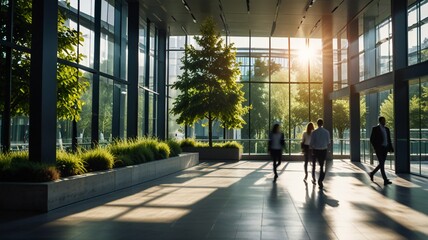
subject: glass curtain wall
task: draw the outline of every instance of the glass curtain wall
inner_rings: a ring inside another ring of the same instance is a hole
[[[173,105],[173,99],[178,96],[179,93],[175,90],[171,88],[171,85],[177,81],[178,81],[178,76],[182,75],[182,70],[180,68],[181,64],[181,60],[184,56],[184,52],[187,36],[172,36],[167,40],[169,41],[168,50],[168,72],[167,95],[167,108],[171,109]],[[184,133],[185,130],[183,126],[176,124],[177,117],[171,114],[167,114],[168,116],[168,128],[167,137],[170,138],[183,139],[185,134]]]
[[[414,64],[428,60],[428,0],[423,0],[419,1],[409,0],[408,2],[409,6],[408,11],[408,65],[414,65]]]
[[[0,86],[0,117],[1,151],[14,150],[23,150],[28,148],[29,131],[28,111],[29,113],[29,86],[31,57],[30,55],[31,49],[32,27],[31,29],[32,19],[32,4],[22,0],[18,1],[2,0],[0,9],[2,17],[0,24],[1,41],[0,48],[1,55]]]
[[[409,132],[410,136],[410,169],[411,173],[424,176],[428,176],[428,104],[427,106],[428,98],[428,75],[423,77],[409,81],[409,115],[410,123],[409,121],[410,128]]]
[[[146,22],[142,19],[140,19],[139,30],[139,47],[138,59],[139,63],[138,76],[138,104],[137,137],[141,137],[145,135],[145,129],[144,131],[145,121],[145,114],[144,110],[145,102],[145,94],[146,64],[146,41],[147,31]]]
[[[97,123],[99,127],[98,137],[100,143],[107,143],[113,139],[126,137],[127,94],[128,90],[127,78],[128,68],[128,8],[127,1],[121,0],[102,0],[99,11],[95,6],[95,0],[58,0],[59,11],[58,22],[60,26],[58,37],[58,62],[57,66],[58,96],[57,147],[66,150],[71,150],[74,142],[78,145],[85,148],[90,147],[92,142],[92,117],[94,104],[98,104],[99,114]],[[31,39],[31,2],[20,0],[1,0],[1,7],[2,16],[9,16],[1,19],[1,81],[0,106],[2,147],[6,138],[11,140],[11,150],[19,150],[28,148],[29,130],[28,112],[29,108],[29,86]],[[147,24],[142,19],[140,23],[139,84],[139,109],[138,131],[139,137],[148,132],[144,128],[144,118],[148,109],[144,108],[145,95],[150,89],[151,95],[150,115],[151,127],[150,135],[156,135],[157,94],[156,69],[157,55],[157,43],[156,27],[151,25],[151,70],[146,72],[146,48]],[[100,101],[97,103],[93,102],[94,94],[94,86],[96,86]],[[2,123],[10,121],[10,132],[3,130],[8,128]],[[100,54],[95,56],[95,46],[99,46]],[[70,89],[75,95],[67,95]],[[96,20],[100,20],[100,25],[96,26]],[[150,76],[149,84],[144,80]],[[7,89],[11,89],[12,95],[8,93]],[[100,19],[94,19],[98,13]],[[100,39],[95,39],[98,32]],[[99,69],[94,68],[99,64]]]
[[[101,0],[101,14],[100,37],[99,41],[100,47],[100,56],[94,56],[95,36],[95,0],[84,1],[82,0],[71,0],[68,5],[66,1],[59,1],[59,8],[65,10],[67,18],[64,25],[79,32],[79,36],[74,47],[77,55],[76,63],[78,64],[76,75],[77,74],[80,82],[84,82],[88,85],[82,95],[83,104],[81,113],[80,114],[81,118],[75,123],[71,120],[64,121],[58,120],[58,146],[62,149],[69,149],[73,138],[77,138],[77,144],[83,147],[90,147],[91,143],[92,92],[93,74],[99,74],[99,115],[98,119],[99,131],[98,136],[100,144],[105,144],[109,142],[114,138],[121,138],[126,137],[126,111],[127,103],[126,99],[127,91],[127,40],[128,36],[127,27],[127,5],[125,1],[113,0]],[[99,61],[99,72],[94,68],[94,61]],[[65,65],[73,61],[66,54]],[[75,135],[73,133],[73,128],[77,128]]]
[[[373,1],[364,13],[360,15],[358,19],[359,23],[359,62],[360,82],[392,71],[392,60],[393,56],[392,51],[392,34],[391,11],[390,0],[381,0],[379,1]]]
[[[349,137],[350,120],[349,98],[344,98],[342,99],[337,99],[333,100],[333,137],[332,135],[333,141],[333,154],[339,156],[350,155],[350,135]]]
[[[240,64],[241,75],[238,81],[243,84],[246,101],[244,105],[251,105],[252,109],[244,118],[247,123],[243,128],[225,131],[216,124],[213,130],[214,140],[232,139],[243,143],[245,154],[267,154],[267,140],[270,129],[274,123],[280,123],[287,138],[287,154],[294,154],[301,153],[299,144],[306,124],[310,121],[314,121],[323,115],[322,98],[322,80],[321,39],[250,37],[232,37],[228,39],[237,49],[237,60]],[[173,83],[181,73],[180,67],[181,63],[180,59],[184,54],[185,37],[170,36],[169,41],[169,84]],[[175,116],[169,116],[169,137],[183,138],[184,126],[178,126],[175,122]],[[200,124],[196,124],[186,136],[202,140],[207,138],[208,133],[206,128],[202,128]],[[169,89],[168,99],[170,108],[177,93]]]

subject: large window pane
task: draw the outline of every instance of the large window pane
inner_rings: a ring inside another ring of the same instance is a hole
[[[291,38],[290,41],[291,56],[290,57],[291,65],[290,82],[309,82],[308,75],[309,53],[309,49],[306,42],[306,39],[302,38]]]
[[[78,53],[79,38],[79,34],[78,17],[76,17],[77,7],[77,1],[71,1],[69,6],[66,1],[59,1],[58,12],[58,24],[63,23],[62,27],[58,28],[59,32],[58,37],[58,58],[77,63],[79,58]]]
[[[309,103],[310,109],[308,109],[310,116],[310,121],[316,123],[317,119],[323,117],[323,108],[324,110],[323,101],[323,85],[319,83],[316,84],[314,83],[310,85],[310,93],[309,98],[310,102]]]
[[[428,60],[428,23],[424,23],[426,24],[421,25],[420,32],[421,30],[421,41],[420,39],[421,45],[421,62],[426,61]],[[428,21],[428,19],[425,20]],[[428,5],[427,3],[426,5]]]
[[[251,67],[249,55],[250,50],[249,41],[250,37],[230,37],[230,43],[233,43],[235,48],[237,49],[237,55],[236,53],[237,62],[241,64],[239,66],[241,74],[240,81],[247,81],[249,80],[250,70],[250,65]]]
[[[99,100],[100,98],[99,107],[99,142],[104,143],[108,142],[112,140],[112,127],[113,105],[113,80],[102,77],[100,77],[100,83]]]
[[[155,68],[156,70],[155,61],[157,60],[155,39],[156,37],[156,30],[154,26],[156,25],[152,24],[150,26],[150,44],[149,55],[150,53],[149,62],[149,85],[145,87],[147,87],[152,90],[156,91],[158,89],[154,89],[156,88],[155,80],[156,82],[156,73]]]
[[[105,1],[107,0],[102,0],[101,11],[101,29],[100,52],[100,71],[112,75],[114,74],[114,47],[115,43],[114,36],[114,27],[115,10],[114,6],[115,2],[114,0]]]
[[[250,138],[258,140],[266,140],[268,137],[269,125],[268,121],[269,111],[269,85],[262,83],[252,83],[250,91],[251,91],[251,103],[252,107],[250,115],[250,120],[251,124],[250,129]],[[267,147],[265,144],[266,141],[253,141],[249,150],[253,153],[267,153]]]
[[[272,66],[276,66],[271,68],[271,82],[289,82],[289,57],[288,38],[271,38],[271,62]]]
[[[411,65],[428,60],[428,12],[428,0],[423,1],[409,2],[407,3],[411,4],[408,10],[408,64]]]
[[[428,77],[424,77],[420,79],[411,80],[409,83],[409,124],[410,128],[409,132],[410,136],[410,167],[411,173],[426,176],[428,176],[428,156],[427,158],[428,150],[428,110],[426,102],[428,101]]]
[[[30,72],[30,54],[20,51],[12,50],[12,66],[11,73],[12,77],[11,86],[10,110],[11,118],[10,134],[11,150],[20,150],[28,148],[29,132],[29,121],[28,117],[29,113],[29,100],[30,90],[29,86]]]
[[[321,39],[310,39],[309,42],[309,48],[310,54],[309,52],[310,57],[309,59],[310,67],[310,81],[313,82],[321,82],[323,81],[322,76],[322,43]]]
[[[349,143],[350,139],[349,136],[350,120],[349,103],[349,99],[337,99],[333,101],[333,154],[337,155],[341,155],[341,156],[350,154],[349,147]]]
[[[266,67],[267,71],[266,71],[264,66],[269,66],[269,38],[261,37],[252,37],[251,40],[251,74],[252,76],[251,81],[258,82],[269,82],[269,72],[268,67]]]
[[[140,137],[144,136],[145,128],[144,130],[145,122],[144,110],[145,102],[145,98],[144,94],[145,92],[143,89],[139,88],[138,91],[138,126],[137,133],[138,137]]]
[[[170,37],[169,38],[169,49],[172,50],[184,50],[186,41],[186,36],[172,36]]]
[[[282,129],[285,135],[286,139],[289,139],[290,135],[290,93],[289,84],[272,84],[271,89],[271,119],[270,121],[271,125],[271,129],[273,123],[279,123],[282,125]],[[290,143],[288,140],[287,144],[287,153],[289,148]]]
[[[32,22],[32,1],[22,0],[17,0],[14,7],[15,7],[13,15],[13,20],[15,24],[13,26],[13,43],[24,47],[31,48],[32,28],[31,26]]]
[[[90,84],[88,89],[83,95],[81,99],[84,102],[80,116],[80,121],[77,122],[77,141],[79,145],[85,148],[89,148],[92,142],[91,137],[92,124],[91,126],[92,118],[92,92],[93,80],[92,82],[93,75],[88,72],[83,72],[81,79],[82,81],[86,81]]]
[[[369,133],[371,133],[371,125],[367,125],[368,118],[367,113],[368,113],[367,109],[367,105],[366,103],[369,98],[369,97],[365,95],[361,95],[360,98],[360,151],[361,161],[365,163],[371,162],[370,161],[372,148],[371,147],[369,139]]]
[[[251,113],[247,114],[243,117],[246,123],[243,127],[242,129],[238,129],[235,138],[237,139],[241,139],[244,140],[239,142],[244,146],[243,152],[249,154],[250,152],[250,129],[251,125],[250,118],[250,114]],[[244,83],[243,84],[242,91],[244,92],[244,96],[246,100],[243,104],[245,106],[249,106],[250,104],[250,96],[249,98],[250,92],[250,83],[246,82]]]

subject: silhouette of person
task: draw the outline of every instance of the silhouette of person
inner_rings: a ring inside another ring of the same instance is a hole
[[[384,182],[384,186],[393,183],[387,178],[384,166],[388,152],[394,152],[390,135],[390,131],[388,127],[386,127],[386,119],[381,115],[378,120],[379,120],[379,124],[373,127],[371,132],[370,141],[375,151],[378,160],[378,164],[376,168],[371,172],[368,173],[372,182],[374,181],[373,177],[376,172],[380,169]]]
[[[327,152],[330,142],[330,134],[327,130],[323,128],[323,124],[324,122],[321,118],[317,120],[317,122],[318,128],[312,132],[311,137],[310,144],[310,148],[312,148],[313,154],[314,156],[317,160],[320,166],[320,172],[318,182],[319,188],[322,189],[323,187],[323,181],[325,177],[324,166],[325,161],[327,156]]]
[[[315,176],[315,169],[316,165],[315,162],[315,158],[313,157],[313,153],[311,147],[310,149],[311,134],[314,129],[314,124],[310,121],[307,125],[306,130],[303,134],[302,139],[302,149],[304,156],[304,167],[305,175],[304,180],[306,183],[308,173],[307,168],[309,160],[311,160],[312,164],[312,183],[314,184],[316,183]]]
[[[282,153],[284,146],[285,148],[285,143],[284,134],[281,132],[280,125],[275,123],[269,135],[268,150],[271,156],[273,162],[273,166],[274,178],[273,182],[277,182],[276,181],[278,177],[277,168],[281,163]]]

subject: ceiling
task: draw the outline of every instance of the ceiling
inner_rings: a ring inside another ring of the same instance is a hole
[[[332,22],[332,33],[336,34],[345,27],[347,23],[364,11],[371,12],[377,16],[382,15],[382,11],[388,12],[390,0],[139,0],[142,14],[161,27],[170,29],[170,35],[185,35],[185,31],[188,35],[198,35],[200,23],[208,16],[212,16],[221,30],[223,36],[227,33],[231,36],[248,36],[250,31],[252,36],[295,37],[321,37],[322,16],[331,16]]]

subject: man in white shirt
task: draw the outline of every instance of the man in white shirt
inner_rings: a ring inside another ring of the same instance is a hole
[[[312,132],[311,136],[310,147],[313,151],[314,157],[317,159],[320,166],[320,172],[318,181],[319,187],[319,188],[323,188],[323,181],[325,177],[324,165],[327,155],[328,148],[330,144],[330,134],[327,130],[323,128],[323,120],[318,118],[317,122],[318,128]]]

